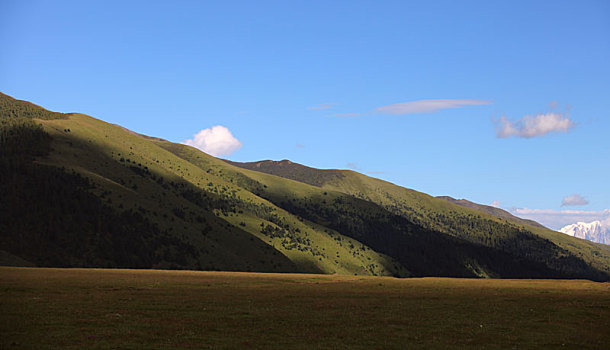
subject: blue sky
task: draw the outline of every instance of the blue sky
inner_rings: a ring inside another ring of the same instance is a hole
[[[0,91],[61,112],[81,112],[143,133],[179,142],[190,139],[197,146],[219,143],[225,157],[237,161],[287,159],[319,168],[349,168],[433,195],[448,195],[485,204],[495,203],[522,216],[537,219],[554,228],[575,221],[607,217],[610,204],[610,1],[419,1],[206,1],[50,1],[4,0],[0,2]]]

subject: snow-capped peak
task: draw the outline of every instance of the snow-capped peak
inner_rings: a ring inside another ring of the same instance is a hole
[[[605,220],[604,222],[597,220],[589,223],[583,222],[579,222],[575,224],[568,225],[560,229],[560,232],[567,234],[571,236],[588,240],[595,242],[606,244],[610,244],[610,220]]]

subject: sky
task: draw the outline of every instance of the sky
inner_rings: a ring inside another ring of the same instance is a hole
[[[501,207],[519,216],[536,220],[554,229],[574,222],[610,219],[610,1],[139,1],[60,1],[0,0],[0,91],[59,112],[81,112],[144,134],[195,146],[211,154],[236,161],[277,160],[287,159],[313,167],[350,169],[433,195],[446,195]]]

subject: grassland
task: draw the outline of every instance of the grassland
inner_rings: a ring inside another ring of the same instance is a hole
[[[610,345],[610,284],[580,280],[507,280],[428,278],[400,279],[385,277],[143,270],[0,268],[0,349],[185,349],[218,348],[303,349],[440,348],[548,348],[601,349]]]

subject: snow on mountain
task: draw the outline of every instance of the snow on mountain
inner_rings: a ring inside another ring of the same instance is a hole
[[[560,229],[560,232],[579,238],[585,239],[591,241],[610,245],[610,219],[602,221],[597,220],[589,223],[583,222],[579,222],[575,224],[568,225]]]

